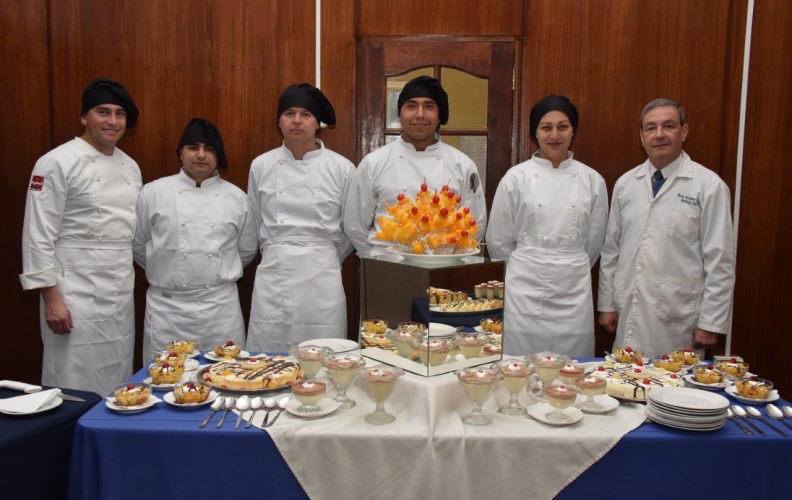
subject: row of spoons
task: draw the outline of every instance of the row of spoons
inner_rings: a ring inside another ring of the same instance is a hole
[[[761,421],[766,425],[784,437],[788,437],[788,435],[780,429],[763,419],[762,413],[757,409],[751,406],[744,408],[735,404],[730,407],[727,411],[727,417],[731,419],[735,418],[744,420],[758,433],[763,436],[766,436],[765,432],[752,422],[750,419],[756,419]],[[780,409],[776,406],[772,404],[767,404],[765,408],[768,417],[778,421],[792,431],[792,427],[784,419],[785,416],[792,420],[792,407],[786,406]],[[736,424],[747,434],[754,435],[752,431],[743,425],[737,420],[731,420]]]
[[[278,401],[273,398],[264,399],[260,397],[249,398],[246,394],[238,398],[230,397],[219,397],[214,401],[210,407],[211,411],[207,418],[198,426],[203,429],[209,422],[217,411],[223,410],[223,413],[216,427],[219,428],[223,426],[227,413],[231,410],[235,409],[240,412],[235,424],[235,428],[239,428],[244,413],[249,410],[254,410],[244,428],[249,428],[252,424],[253,418],[258,410],[263,409],[267,412],[262,425],[261,429],[273,425],[282,412],[284,411],[288,402],[289,398],[285,397]],[[271,411],[278,409],[278,411],[272,421],[268,422]]]

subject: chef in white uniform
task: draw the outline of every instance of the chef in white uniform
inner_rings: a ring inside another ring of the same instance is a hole
[[[529,160],[510,169],[500,182],[492,206],[486,240],[490,256],[507,260],[506,287],[504,310],[504,353],[514,355],[550,351],[576,356],[594,356],[594,326],[591,269],[598,259],[604,238],[607,216],[607,191],[604,179],[593,169],[575,160],[569,148],[578,125],[578,112],[570,100],[563,96],[552,95],[541,99],[530,111],[530,133],[540,148]]]
[[[279,98],[277,123],[284,137],[283,145],[258,157],[252,162],[249,177],[248,193],[259,227],[258,236],[262,259],[256,273],[247,345],[249,351],[286,352],[291,344],[318,338],[345,338],[347,328],[345,295],[341,279],[341,265],[352,251],[352,246],[343,231],[342,216],[348,180],[355,167],[350,161],[325,147],[322,141],[316,138],[321,123],[331,125],[335,123],[335,115],[332,105],[320,90],[306,83],[288,86]]]
[[[386,207],[395,203],[399,194],[414,197],[425,183],[428,190],[440,192],[444,187],[462,197],[459,205],[469,207],[480,228],[475,238],[480,242],[483,238],[487,221],[485,198],[475,163],[462,152],[444,143],[437,132],[439,125],[446,124],[449,116],[448,97],[437,79],[421,75],[406,84],[398,97],[399,117],[403,131],[398,139],[368,154],[361,162],[354,175],[350,186],[344,219],[345,231],[361,257],[385,256],[387,247],[394,243],[375,239],[379,228],[376,217],[388,215]]]
[[[127,128],[134,128],[139,112],[124,87],[110,79],[96,78],[83,91],[81,121],[85,128],[84,134],[45,154],[34,166],[27,198],[23,232],[23,274],[19,275],[24,290],[39,289],[41,293],[41,329],[44,348],[42,382],[46,385],[91,391],[104,395],[132,374],[135,331],[134,327],[132,245],[134,235],[136,202],[142,183],[140,171],[137,163],[115,146]]]
[[[245,348],[245,328],[236,282],[257,253],[256,228],[255,219],[246,194],[236,186],[220,178],[218,168],[227,169],[227,161],[220,132],[206,119],[194,118],[185,128],[176,150],[182,165],[179,174],[159,179],[144,186],[138,201],[138,221],[133,249],[136,262],[145,269],[148,282],[143,348],[144,361],[150,361],[173,340],[195,340],[198,350],[207,351],[230,340]]]
[[[729,188],[716,174],[691,159],[682,149],[688,132],[684,110],[675,100],[658,99],[647,104],[641,115],[640,138],[648,156],[647,161],[623,175],[614,186],[611,211],[601,258],[598,301],[599,323],[611,332],[616,332],[615,346],[630,346],[643,350],[647,356],[661,355],[673,349],[695,346],[707,347],[716,344],[719,334],[726,334],[734,284],[734,245]]]

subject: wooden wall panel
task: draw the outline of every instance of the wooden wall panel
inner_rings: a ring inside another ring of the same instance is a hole
[[[783,396],[792,392],[792,375],[785,367],[792,345],[790,334],[789,308],[792,301],[792,264],[789,257],[792,253],[792,211],[789,200],[792,189],[792,162],[787,155],[789,119],[792,114],[792,95],[789,90],[792,79],[792,34],[789,29],[792,24],[792,3],[782,0],[764,0],[755,3],[748,88],[745,144],[743,164],[737,257],[737,278],[733,319],[732,353],[742,356],[750,364],[752,372],[758,373],[774,382]]]
[[[0,301],[3,305],[3,319],[0,337],[5,346],[15,345],[14,350],[23,356],[9,356],[0,366],[0,379],[10,379],[36,383],[40,382],[42,347],[38,324],[39,294],[35,292],[23,292],[18,276],[21,272],[21,237],[25,204],[32,168],[38,158],[51,149],[49,81],[47,40],[47,2],[43,0],[10,0],[5,2],[0,10],[0,30],[3,34],[3,40],[0,44],[0,58],[3,62],[3,76],[0,80],[0,94],[3,98],[0,126],[2,133],[0,140],[0,198],[2,205],[0,212],[0,245],[3,257],[0,261]]]

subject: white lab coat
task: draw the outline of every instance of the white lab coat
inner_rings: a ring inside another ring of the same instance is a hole
[[[729,190],[725,183],[713,172],[693,161],[683,151],[676,174],[668,178],[653,199],[651,185],[651,165],[648,161],[623,175],[614,186],[611,211],[600,263],[598,310],[602,312],[618,311],[619,317],[615,346],[627,345],[643,350],[647,356],[661,355],[673,349],[691,346],[695,327],[718,333],[726,333],[734,283],[734,245]]]
[[[157,180],[143,187],[138,202],[138,221],[133,250],[136,262],[145,269],[149,287],[147,293],[143,348],[144,362],[152,360],[171,340],[195,340],[199,349],[204,351],[230,340],[245,347],[245,328],[236,283],[242,275],[243,268],[253,260],[258,249],[255,219],[246,194],[239,188],[215,175],[203,181],[200,187],[182,171],[178,174]]]
[[[341,279],[340,265],[352,251],[352,245],[344,234],[342,216],[348,180],[354,168],[353,164],[333,151],[326,149],[321,141],[315,140],[320,149],[306,154],[302,160],[295,159],[290,150],[283,145],[254,159],[250,169],[248,193],[258,224],[262,260],[256,272],[247,345],[250,351],[286,352],[291,344],[318,338],[346,338],[346,301]]]
[[[396,203],[398,194],[402,193],[414,199],[425,181],[430,191],[440,191],[444,184],[462,197],[461,205],[469,207],[479,226],[476,240],[482,241],[486,228],[487,217],[484,193],[474,162],[462,152],[442,142],[439,135],[434,134],[438,142],[420,152],[400,137],[364,157],[354,174],[350,186],[344,218],[344,229],[361,257],[372,257],[376,255],[386,255],[385,249],[394,243],[376,240],[375,235],[379,228],[376,218],[383,215],[388,216],[386,206]]]
[[[75,326],[69,334],[57,335],[48,328],[44,314],[44,303],[41,299],[40,323],[44,348],[42,382],[46,385],[90,391],[105,395],[132,374],[135,331],[134,327],[132,247],[136,215],[135,208],[142,181],[138,164],[116,147],[112,156],[105,156],[79,137],[45,154],[35,165],[28,194],[23,231],[23,273],[20,277],[24,290],[41,288],[56,285],[71,314]]]
[[[594,352],[594,328],[591,268],[597,261],[603,243],[607,218],[607,190],[603,177],[591,168],[572,159],[570,154],[555,170],[550,162],[535,155],[529,160],[510,169],[500,182],[492,206],[486,240],[490,257],[508,260],[504,306],[504,353],[514,355],[533,353],[546,350],[574,356],[592,356]]]

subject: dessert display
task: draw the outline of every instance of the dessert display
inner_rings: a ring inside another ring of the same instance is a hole
[[[519,395],[527,385],[528,379],[534,372],[534,368],[524,361],[518,360],[502,360],[492,365],[502,374],[504,384],[510,395],[510,400],[508,404],[498,408],[498,412],[507,415],[525,415],[528,411],[518,403]]]
[[[377,319],[368,319],[362,321],[362,327],[364,332],[372,334],[385,334],[387,330],[388,326],[388,322],[383,320]]]
[[[398,323],[398,328],[404,330],[423,332],[427,332],[427,328],[425,324],[418,322],[410,321],[405,322]]]
[[[484,355],[490,356],[495,355],[502,355],[502,343],[490,343],[484,346],[483,351]]]
[[[398,355],[405,358],[410,359],[414,356],[414,350],[411,344],[413,340],[422,338],[422,331],[410,329],[400,327],[388,334],[388,337],[391,341]]]
[[[312,413],[319,412],[322,408],[317,404],[324,396],[326,392],[326,383],[314,380],[302,380],[292,384],[292,391],[295,398],[302,404],[295,411],[299,413]]]
[[[460,370],[456,374],[458,379],[462,385],[468,397],[473,404],[473,409],[469,415],[462,417],[462,422],[472,425],[487,425],[492,423],[492,419],[483,413],[482,405],[489,395],[490,395],[495,384],[502,376],[498,369],[488,368],[477,367]]]
[[[577,379],[584,375],[585,369],[581,366],[576,364],[566,363],[561,369],[559,373],[560,378],[563,383],[569,385],[574,384]]]
[[[549,385],[544,388],[545,397],[549,405],[555,409],[544,416],[549,420],[559,422],[565,421],[570,417],[562,411],[573,404],[577,398],[578,390],[574,387],[563,385]]]
[[[606,361],[589,375],[606,379],[606,393],[616,398],[640,401],[645,401],[649,393],[653,388],[664,387],[684,387],[685,383],[682,377],[672,372],[650,366],[640,367],[630,365],[625,366]],[[630,371],[634,372],[635,368],[640,368],[644,373],[644,378],[634,378],[628,375]]]
[[[430,287],[427,291],[429,298],[429,305],[432,306],[458,302],[468,300],[468,294],[462,291],[455,291],[439,288]]]
[[[417,353],[420,360],[425,366],[438,366],[443,364],[450,352],[455,346],[454,342],[449,339],[420,338],[412,340],[411,345]]]
[[[223,345],[219,345],[213,346],[213,351],[215,355],[219,358],[227,360],[232,360],[238,356],[242,349],[233,342],[229,340]]]
[[[495,298],[504,299],[504,283],[497,281],[490,281],[488,282],[479,284],[474,286],[475,296],[477,298]]]
[[[693,371],[693,373],[695,380],[703,384],[721,384],[726,378],[726,373],[718,369],[716,369],[714,365],[708,363],[708,365],[696,367]]]
[[[482,298],[480,299],[469,299],[457,302],[453,302],[437,306],[437,310],[444,312],[465,312],[484,311],[503,308],[503,300],[495,299]]]
[[[195,341],[174,340],[165,347],[168,352],[173,351],[187,355],[191,354],[195,351],[196,345]]]
[[[531,362],[536,367],[536,372],[545,387],[548,385],[557,377],[560,372],[561,368],[569,362],[568,356],[562,354],[558,354],[550,352],[542,352],[526,356],[526,360]],[[544,397],[544,390],[541,396]]]
[[[310,345],[304,346],[293,346],[289,353],[297,359],[305,375],[305,379],[313,379],[322,367],[322,360],[326,354],[333,351],[325,347]]]
[[[502,339],[503,339],[501,331],[498,331],[494,332],[488,332],[487,335],[491,342],[494,343],[503,345],[502,344]]]
[[[476,220],[468,207],[461,207],[462,196],[455,193],[445,184],[439,192],[429,190],[424,182],[413,200],[401,192],[397,197],[397,203],[386,207],[389,215],[377,217],[378,230],[375,236],[378,240],[397,242],[400,251],[406,253],[430,255],[448,255],[456,253],[465,253],[478,248],[478,243],[475,238],[479,228]]]
[[[148,384],[140,383],[127,383],[125,384],[121,384],[115,387],[113,392],[117,405],[127,407],[137,406],[145,404],[151,394],[151,388]]]
[[[489,341],[486,335],[483,334],[463,333],[455,336],[456,343],[462,355],[467,359],[473,359],[480,356],[484,347]]]
[[[183,371],[183,366],[172,366],[167,362],[163,362],[159,364],[154,363],[149,366],[149,374],[152,380],[152,383],[157,385],[168,384],[174,384],[180,381]]]
[[[501,318],[488,318],[480,320],[480,325],[482,329],[486,332],[502,332],[503,327]]]
[[[588,376],[586,377],[581,377],[575,380],[575,385],[580,393],[586,397],[586,400],[578,406],[581,408],[592,409],[597,410],[603,407],[595,401],[594,397],[605,393],[607,385],[606,380],[600,377],[592,376]]]
[[[199,382],[188,382],[176,385],[173,389],[174,398],[177,403],[182,404],[192,404],[203,403],[209,397],[211,390],[209,386]]]
[[[685,366],[691,366],[697,364],[700,360],[701,356],[700,352],[694,349],[690,348],[685,348],[683,349],[677,349],[672,351],[671,355],[674,359],[683,361],[685,364]]]
[[[727,373],[728,376],[736,378],[743,378],[748,373],[749,365],[741,360],[733,357],[728,360],[718,360],[715,364],[717,368]]]
[[[347,409],[354,407],[356,402],[350,399],[346,396],[346,389],[350,385],[357,370],[365,366],[366,362],[362,357],[357,355],[344,353],[328,353],[323,359],[322,364],[327,370],[336,386],[337,392],[335,400],[341,404],[340,408]]]
[[[299,364],[285,359],[280,355],[272,357],[262,355],[245,361],[247,368],[238,361],[225,361],[217,363],[199,372],[205,381],[218,388],[247,391],[279,388],[291,385],[298,380],[302,379],[303,374]]]
[[[773,389],[773,384],[768,380],[757,377],[752,377],[748,378],[744,378],[736,381],[735,384],[736,389],[740,396],[751,399],[759,399],[757,400],[767,399]]]
[[[620,363],[632,363],[635,361],[643,361],[643,352],[639,350],[633,348],[629,346],[623,347],[615,347],[613,355],[616,361]]]
[[[168,363],[172,366],[179,366],[183,367],[186,361],[186,357],[184,353],[180,353],[175,351],[164,351],[158,356],[154,359],[154,363],[160,365],[164,362]]]
[[[678,373],[684,366],[684,361],[682,360],[675,359],[671,356],[665,353],[664,355],[656,357],[652,359],[652,365],[657,368],[661,368],[673,372]]]
[[[404,371],[398,368],[382,365],[370,368],[366,368],[358,372],[365,382],[369,393],[375,401],[376,407],[374,412],[365,416],[365,421],[371,424],[378,425],[388,424],[395,420],[395,416],[385,411],[384,404],[390,395],[397,379],[404,375]]]

